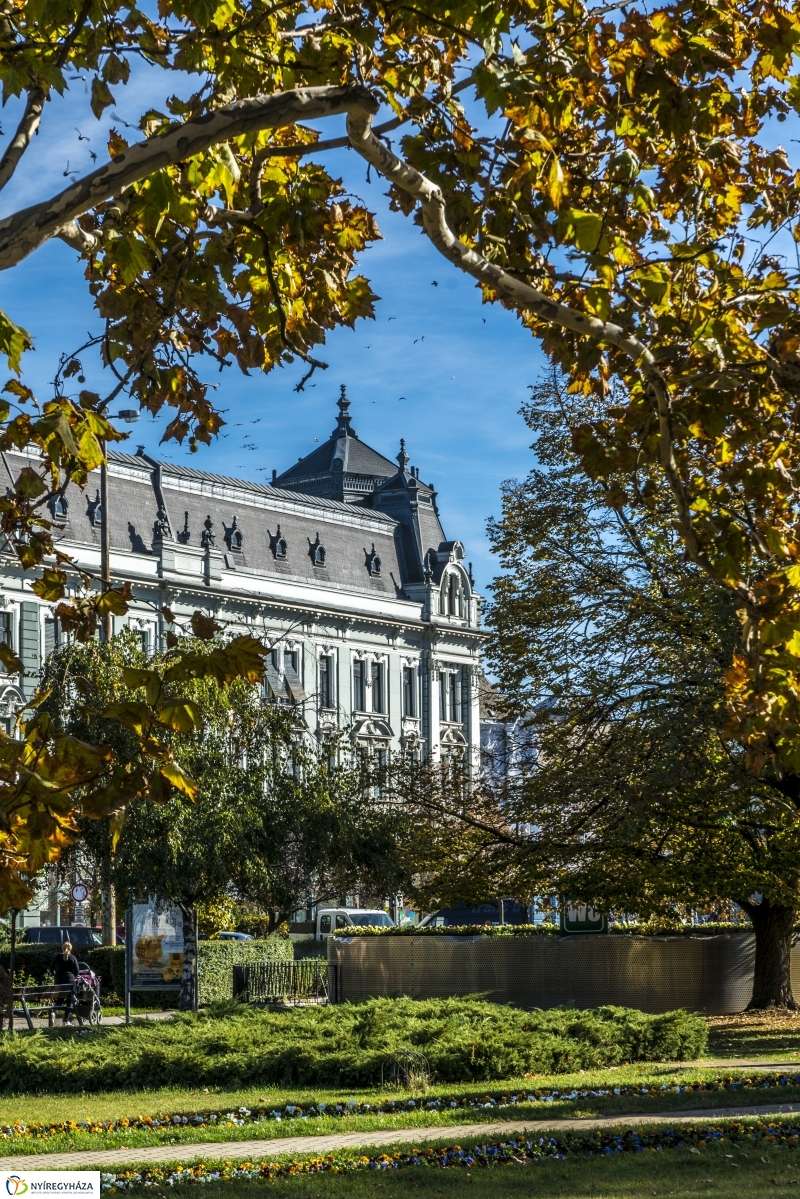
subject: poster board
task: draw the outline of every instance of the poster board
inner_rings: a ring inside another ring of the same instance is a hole
[[[562,935],[594,933],[599,934],[606,933],[608,929],[606,914],[598,909],[588,905],[577,903],[567,896],[562,896],[560,904],[560,928]]]
[[[125,935],[126,945],[126,977],[125,998],[126,1020],[130,1020],[130,996],[131,992],[180,990],[184,961],[183,913],[178,906],[152,898],[146,903],[134,905],[127,910]],[[197,956],[195,956],[195,1007],[197,1003]]]

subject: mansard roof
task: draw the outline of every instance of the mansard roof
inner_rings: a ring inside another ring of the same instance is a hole
[[[398,473],[396,465],[360,440],[352,425],[352,419],[349,414],[350,403],[343,384],[338,405],[339,413],[336,426],[326,441],[272,481],[276,486],[351,502],[362,501],[370,495],[378,484]]]
[[[357,504],[157,461],[141,452],[135,455],[109,450],[109,520],[112,551],[160,559],[149,568],[167,578],[167,547],[171,545],[177,554],[214,548],[229,571],[271,576],[396,597],[426,579],[426,561],[445,543],[432,491],[406,470],[407,457],[401,450],[400,467],[392,466],[392,478],[380,481],[386,491]],[[85,490],[71,484],[65,492],[66,512],[54,513],[58,538],[100,551],[99,472],[92,472]],[[35,456],[23,451],[1,455],[9,484]],[[379,574],[373,569],[376,557],[380,562]]]

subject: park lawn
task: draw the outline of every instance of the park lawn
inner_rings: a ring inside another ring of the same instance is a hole
[[[738,1058],[774,1060],[800,1060],[800,1012],[744,1012],[735,1015],[708,1017],[709,1040],[706,1056],[710,1058]]]
[[[0,1136],[0,1155],[61,1152],[73,1150],[267,1139],[401,1128],[431,1127],[496,1121],[500,1119],[530,1119],[532,1125],[566,1117],[627,1116],[666,1111],[706,1110],[714,1108],[800,1102],[800,1086],[769,1087],[752,1086],[735,1090],[660,1092],[647,1095],[560,1100],[549,1104],[521,1104],[437,1111],[405,1110],[392,1113],[369,1113],[340,1117],[268,1119],[256,1124],[119,1130],[96,1133],[75,1129],[44,1138],[29,1136],[7,1139]],[[134,1093],[116,1092],[85,1096],[18,1096],[0,1099],[0,1124],[118,1119],[179,1112],[183,1114],[213,1110],[223,1113],[266,1105],[272,1109],[312,1102],[382,1102],[391,1098],[405,1103],[410,1093],[388,1089],[317,1091],[282,1088],[261,1090],[226,1091],[218,1089],[195,1091],[168,1089]],[[545,1075],[498,1083],[431,1086],[424,1096],[413,1095],[417,1102],[444,1096],[460,1097],[537,1090],[597,1089],[632,1084],[650,1087],[748,1077],[747,1071],[646,1064],[567,1075]]]
[[[683,1199],[717,1196],[726,1199],[757,1199],[798,1194],[800,1187],[800,1151],[782,1145],[726,1156],[726,1146],[714,1146],[694,1155],[685,1148],[603,1157],[540,1161],[523,1165],[465,1169],[409,1168],[391,1172],[366,1171],[334,1176],[330,1174],[279,1179],[272,1181],[203,1182],[203,1199],[434,1199],[469,1195],[473,1199],[648,1199],[652,1196],[679,1196]],[[190,1186],[165,1188],[176,1194],[191,1196],[198,1187]]]

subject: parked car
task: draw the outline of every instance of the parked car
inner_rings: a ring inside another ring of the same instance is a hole
[[[252,935],[241,932],[224,930],[216,933],[213,939],[241,941],[249,941],[253,939]]]
[[[507,924],[526,924],[529,918],[527,905],[508,899],[503,901],[503,918],[501,922],[499,901],[490,901],[482,904],[472,905],[460,903],[453,907],[439,910],[426,916],[420,923],[420,927],[439,927],[477,925],[486,924],[492,925]]]
[[[50,926],[28,927],[21,931],[20,943],[29,944],[52,944],[59,945],[69,940],[74,947],[94,947],[102,945],[102,939],[100,933],[89,926],[79,925],[70,926]]]
[[[350,927],[394,927],[394,923],[388,913],[382,910],[357,909],[353,908],[323,908],[317,910],[315,939],[324,941],[337,929],[342,929]]]

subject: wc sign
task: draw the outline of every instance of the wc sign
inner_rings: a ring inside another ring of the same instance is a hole
[[[0,1199],[29,1199],[61,1196],[65,1199],[101,1199],[101,1176],[99,1171],[29,1171],[17,1170],[9,1172],[0,1172]]]
[[[583,933],[607,933],[607,922],[605,913],[594,907],[576,902],[567,897],[562,897],[560,905],[560,930],[563,935]]]

